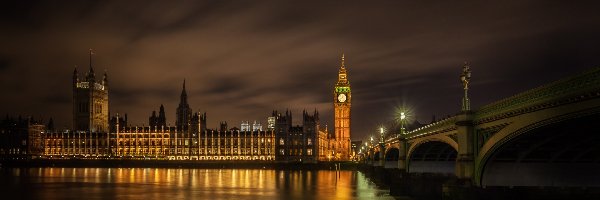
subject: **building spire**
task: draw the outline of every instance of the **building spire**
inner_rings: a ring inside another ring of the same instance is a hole
[[[345,55],[343,52],[341,58],[341,63],[338,75],[338,85],[341,85],[348,84],[347,76],[347,72],[345,66]]]
[[[341,62],[341,68],[345,68],[345,57],[344,53],[342,53]]]
[[[77,65],[75,65],[73,73],[73,83],[74,85],[79,82],[77,67]]]
[[[185,80],[186,82],[185,77],[183,81],[183,86],[181,96],[184,97],[182,96],[187,96],[185,84]]]
[[[185,107],[185,109],[188,109],[189,107],[187,100],[187,94],[185,86],[185,80],[184,78],[182,91],[181,93],[179,107]]]
[[[93,74],[94,72],[92,64],[92,55],[94,54],[93,49],[90,48],[89,51],[89,63],[90,61],[89,65],[90,69],[90,74]]]

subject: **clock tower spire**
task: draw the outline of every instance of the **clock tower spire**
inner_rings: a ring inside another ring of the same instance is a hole
[[[349,88],[349,82],[347,78],[347,73],[345,65],[345,56],[346,55],[342,54],[341,61],[341,63],[338,75],[338,83],[335,85],[348,85]]]
[[[347,70],[345,64],[345,56],[346,55],[342,54],[339,72],[338,75],[338,80],[335,86],[333,94],[334,94],[334,115],[335,133],[333,143],[334,153],[333,157],[338,160],[351,160],[351,154],[350,123],[350,119],[351,97],[351,93],[350,82],[348,81],[348,77]]]

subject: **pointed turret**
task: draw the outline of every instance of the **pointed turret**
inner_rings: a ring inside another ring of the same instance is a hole
[[[166,126],[166,116],[164,108],[164,107],[161,103],[161,106],[159,112],[158,118],[158,122],[157,126]]]
[[[86,78],[88,82],[93,83],[95,82],[95,74],[92,63],[92,55],[94,54],[92,49],[89,49],[89,70],[87,74]]]
[[[105,69],[102,82],[102,85],[106,86],[104,87],[108,86],[108,79],[107,70]]]
[[[156,114],[156,111],[152,111],[152,115],[149,118],[149,126],[152,127],[156,127],[158,122]]]
[[[186,88],[185,80],[184,78],[183,84],[181,96],[184,97],[184,96],[187,97]]]
[[[73,73],[73,78],[72,76],[73,80],[73,86],[75,87],[78,82],[79,82],[78,75],[77,66],[75,66]]]
[[[165,118],[165,113],[163,104],[161,104],[159,112],[159,118]]]
[[[49,121],[47,125],[47,130],[52,131],[54,131],[54,124],[52,116],[49,120]]]
[[[206,130],[206,122],[207,124],[206,112],[204,112],[200,117],[200,130],[201,132],[205,132]]]

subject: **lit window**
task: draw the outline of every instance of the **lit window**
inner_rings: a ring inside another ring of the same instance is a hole
[[[307,149],[307,155],[311,156],[312,154],[312,149]]]
[[[285,153],[284,154],[285,150],[284,149],[280,149],[280,155],[284,155]]]
[[[279,145],[284,145],[284,140],[282,137],[279,142],[281,144]],[[282,155],[283,155],[283,154],[282,153]]]
[[[307,145],[312,145],[312,140],[313,139],[309,138],[307,140]]]

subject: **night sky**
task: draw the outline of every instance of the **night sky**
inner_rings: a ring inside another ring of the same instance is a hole
[[[459,112],[462,92],[459,76],[463,62],[470,61],[472,71],[471,100],[473,109],[526,90],[600,65],[600,6],[570,1],[516,1],[509,3],[502,1],[379,2],[365,1],[290,2],[251,1],[161,2],[143,1],[67,1],[31,2],[2,2],[0,9],[0,89],[2,93],[0,114],[31,116],[47,119],[53,117],[57,128],[71,127],[72,118],[71,77],[75,64],[82,73],[89,69],[88,49],[93,48],[95,53],[93,62],[98,77],[107,69],[110,83],[110,113],[128,113],[130,125],[147,125],[150,113],[164,103],[168,123],[173,126],[182,83],[185,78],[190,105],[194,111],[207,112],[209,128],[216,128],[220,120],[238,127],[242,120],[260,120],[264,125],[272,110],[284,111],[287,107],[294,112],[295,123],[300,123],[302,110],[320,110],[321,125],[329,124],[332,131],[333,87],[336,81],[342,51],[346,56],[346,64],[352,89],[352,138],[357,141],[375,132],[378,125],[393,122],[395,110],[403,106],[411,110],[411,120],[429,123],[434,115],[439,119]]]

